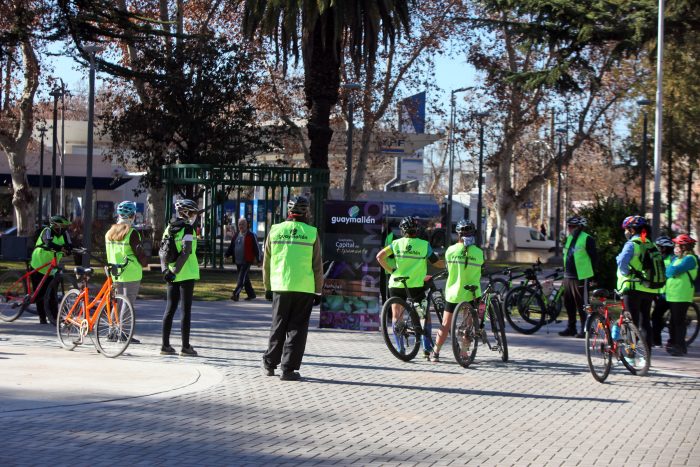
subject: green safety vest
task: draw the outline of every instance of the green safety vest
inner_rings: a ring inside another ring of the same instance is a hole
[[[574,249],[573,256],[578,278],[580,281],[594,276],[591,259],[586,250],[586,243],[589,236],[586,232],[580,232],[577,239]],[[563,251],[563,256],[564,268],[566,271],[566,264],[568,253],[573,237],[573,235],[569,235],[566,240]]]
[[[194,232],[192,234],[192,251],[173,282],[179,282],[187,280],[200,280],[199,264],[196,256],[197,242],[197,238]],[[186,227],[182,227],[175,235],[174,238],[177,251],[180,253],[183,247],[183,238],[185,234]],[[169,234],[170,225],[168,225],[164,233],[164,237]],[[172,270],[175,270],[175,262],[167,264]]]
[[[634,250],[633,256],[629,263],[630,275],[623,275],[619,268],[617,270],[617,290],[621,293],[630,290],[652,293],[653,294],[658,294],[660,289],[654,289],[643,286],[640,282],[636,282],[639,278],[631,272],[633,269],[641,273],[643,271],[643,267],[641,257],[643,253],[641,241],[640,242],[632,241],[640,238],[636,237],[631,240],[633,244]],[[634,279],[635,282],[624,282],[630,279]],[[648,244],[652,245],[651,241],[647,240]]]
[[[274,225],[270,229],[270,278],[271,290],[275,292],[301,292],[314,294],[316,290],[315,277],[313,269],[313,250],[318,234],[316,228],[305,223],[297,221],[285,221]]]
[[[51,261],[54,257],[55,252],[57,262],[60,262],[63,256],[63,252],[56,252],[42,248],[42,238],[47,229],[51,227],[45,227],[41,232],[35,244],[35,247],[32,253],[30,265],[33,269],[37,269],[41,266]],[[65,245],[65,236],[63,235],[53,237],[53,242],[58,245]],[[45,273],[49,266],[46,267],[39,270],[40,273]],[[51,271],[51,275],[56,274],[56,267]]]
[[[393,242],[394,238],[394,234],[391,230],[387,236],[385,240],[384,246],[386,247],[390,245]],[[392,269],[396,267],[396,263],[394,259],[395,258],[388,258],[387,256],[386,261],[387,263]]]
[[[673,255],[669,255],[664,258],[664,263],[667,268],[671,263],[674,257]],[[665,294],[666,287],[665,286],[659,290],[660,295],[661,294]],[[667,281],[668,283],[668,278]]]
[[[141,236],[135,229],[131,228],[123,240],[108,240],[105,234],[105,241],[107,260],[109,264],[123,264],[128,257],[129,261],[126,267],[121,270],[121,274],[117,277],[112,277],[114,282],[133,282],[142,280],[142,268],[130,244],[130,236],[135,232],[138,236],[140,242]]]
[[[666,290],[666,300],[669,302],[685,302],[689,303],[693,301],[695,290],[694,285],[694,281],[698,273],[698,265],[693,255],[695,263],[695,267],[691,270],[678,275],[674,277],[667,278],[665,290]],[[682,260],[682,258],[674,258],[671,264],[677,266]]]
[[[445,260],[448,272],[448,276],[445,287],[445,301],[452,303],[459,303],[463,301],[470,301],[481,296],[481,289],[480,285],[481,273],[481,269],[484,262],[484,257],[483,250],[474,244],[466,247],[461,243],[453,245],[446,250],[445,255]],[[465,285],[478,286],[474,293],[464,289]]]
[[[405,285],[409,288],[423,287],[426,274],[427,274],[427,260],[429,248],[429,243],[424,239],[404,237],[391,243],[391,249],[394,255],[396,267],[390,277],[389,288],[404,288],[403,283],[395,280],[394,277],[409,277]]]

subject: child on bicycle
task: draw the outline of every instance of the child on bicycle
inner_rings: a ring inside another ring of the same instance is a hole
[[[70,254],[72,247],[70,236],[67,231],[70,223],[66,218],[60,215],[53,215],[49,221],[49,226],[42,229],[36,241],[34,249],[31,256],[30,265],[33,269],[37,269],[47,263],[53,260],[55,254],[57,262],[60,262],[65,252]],[[46,281],[44,287],[37,291],[36,302],[35,302],[41,325],[48,323],[46,314],[47,310],[44,309],[44,297],[46,292],[45,288],[49,281]],[[49,299],[50,310],[47,311],[55,318],[58,311],[58,306],[55,288]],[[45,275],[41,269],[31,275],[32,286],[35,290],[39,286]],[[51,275],[56,274],[56,269],[52,269]]]
[[[430,355],[430,361],[439,363],[439,353],[448,336],[454,311],[459,303],[465,301],[473,301],[481,296],[480,280],[482,267],[484,263],[484,257],[483,250],[475,244],[475,237],[476,229],[473,223],[467,220],[460,220],[455,227],[458,235],[457,243],[449,247],[445,253],[445,261],[448,272],[448,277],[445,288],[445,297],[446,305],[441,326],[438,331],[434,349]],[[469,285],[477,287],[474,292],[464,289]]]
[[[671,313],[671,319],[669,325],[670,342],[666,352],[673,356],[684,356],[687,352],[685,338],[687,325],[686,316],[688,308],[693,300],[695,289],[694,285],[698,272],[698,261],[693,252],[696,240],[686,234],[682,234],[673,239],[675,256],[666,270],[667,281],[666,286],[666,297]]]
[[[399,297],[406,300],[409,296],[419,303],[425,298],[425,277],[427,273],[427,262],[433,263],[437,267],[441,267],[442,263],[432,249],[428,241],[418,238],[418,222],[416,218],[408,216],[402,219],[400,226],[403,237],[393,241],[378,253],[376,257],[382,268],[390,274],[389,285],[389,297]],[[426,315],[425,320],[424,333],[421,339],[424,351],[424,356],[428,359],[432,350],[431,339],[431,325],[430,316]],[[396,304],[392,306],[392,324],[400,318],[402,311],[400,305]],[[403,348],[403,342],[395,333],[395,339],[399,348]],[[396,280],[397,277],[408,277],[405,285],[400,281]],[[389,265],[392,258],[396,266]]]

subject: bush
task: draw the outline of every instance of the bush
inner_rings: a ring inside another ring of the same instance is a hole
[[[595,202],[592,206],[581,208],[577,214],[587,218],[588,222],[587,232],[595,238],[598,256],[598,263],[595,269],[595,279],[599,287],[614,289],[616,285],[616,273],[617,269],[616,258],[626,241],[621,225],[622,220],[627,216],[636,214],[639,210],[635,202],[625,201],[615,197],[609,197],[597,196]]]

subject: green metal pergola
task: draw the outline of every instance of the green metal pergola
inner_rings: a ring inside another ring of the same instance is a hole
[[[291,194],[303,194],[309,192],[313,209],[313,222],[320,228],[323,224],[323,204],[329,185],[329,170],[259,166],[216,166],[205,164],[175,164],[162,167],[162,175],[166,190],[166,219],[171,219],[173,206],[172,200],[176,187],[194,186],[204,189],[205,206],[203,235],[205,243],[204,248],[197,246],[205,267],[209,266],[223,268],[225,251],[224,236],[225,229],[223,204],[229,197],[221,197],[229,187],[235,188],[237,195],[237,210],[241,200],[241,188],[252,187],[264,187],[264,226],[265,236],[269,231],[269,225],[283,221],[287,215],[287,200]],[[221,242],[216,238],[220,235]]]

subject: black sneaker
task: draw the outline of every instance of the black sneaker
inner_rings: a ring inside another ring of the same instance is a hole
[[[172,346],[168,345],[166,346],[162,346],[161,349],[160,354],[163,355],[176,355],[177,353],[175,349]]]
[[[197,353],[192,346],[190,346],[186,348],[182,348],[180,352],[180,356],[196,357],[198,355]]]
[[[295,371],[284,371],[280,376],[280,380],[287,381],[300,381],[301,379],[301,374]]]
[[[255,299],[256,297],[256,295],[250,295],[252,296],[248,296],[243,300],[247,301],[250,301]]]
[[[133,338],[132,336],[130,344],[131,343],[132,344],[140,344],[141,342],[140,340],[134,337]]]
[[[585,333],[581,332],[580,332],[578,333],[577,333],[575,337],[580,339],[585,338]]]
[[[567,337],[574,336],[577,334],[575,329],[572,329],[568,328],[563,331],[560,331],[558,334],[561,336]]]
[[[266,376],[275,376],[275,370],[267,367],[263,364],[262,367],[263,374]]]
[[[232,294],[230,298],[231,298],[231,300],[235,301],[239,301],[239,295],[235,294]]]

